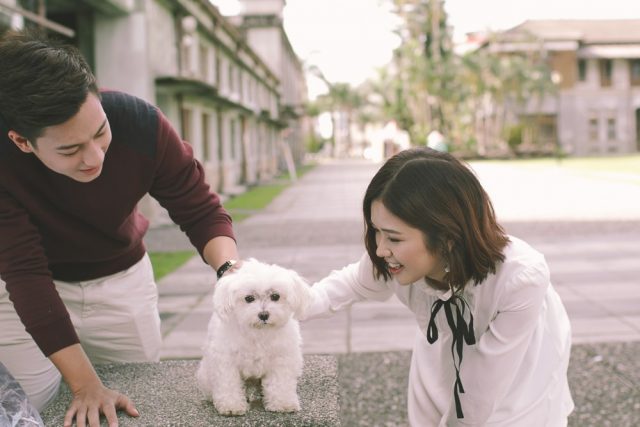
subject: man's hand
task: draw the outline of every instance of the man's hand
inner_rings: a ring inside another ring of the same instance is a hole
[[[216,271],[228,260],[240,260],[235,240],[226,236],[219,236],[210,240],[204,247],[202,255],[206,262]],[[233,268],[226,271],[238,268],[240,265],[233,265]]]
[[[77,427],[100,427],[100,414],[104,414],[107,419],[109,427],[114,427],[118,426],[116,411],[121,409],[131,416],[137,417],[139,414],[134,405],[127,396],[105,387],[97,375],[80,344],[75,344],[53,353],[49,357],[59,371],[73,394],[73,400],[65,415],[64,426],[71,426],[75,417]]]
[[[232,266],[227,270],[226,270],[222,276],[223,277],[228,274],[241,268],[242,264],[243,264],[243,260],[236,260],[236,261],[233,266]]]
[[[85,387],[75,391],[73,400],[65,415],[64,422],[64,427],[71,427],[75,418],[77,427],[100,427],[100,413],[106,417],[109,427],[117,427],[118,425],[116,410],[121,409],[125,411],[129,416],[138,417],[139,414],[132,401],[126,396],[116,391],[107,388],[99,382],[93,384],[89,384]]]

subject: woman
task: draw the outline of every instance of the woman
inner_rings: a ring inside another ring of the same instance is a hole
[[[334,312],[354,302],[365,299],[387,300],[393,293],[415,314],[419,329],[415,339],[409,379],[408,404],[409,421],[414,427],[463,425],[486,426],[565,426],[573,405],[567,379],[571,340],[570,325],[562,302],[550,283],[548,268],[543,256],[521,240],[507,235],[497,221],[488,196],[471,170],[451,155],[426,148],[417,148],[404,151],[389,159],[371,180],[364,198],[365,244],[367,251],[358,262],[332,274],[314,285],[315,301],[307,317]]]

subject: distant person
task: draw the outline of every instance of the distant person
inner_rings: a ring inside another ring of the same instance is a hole
[[[438,151],[445,152],[449,152],[449,147],[443,134],[436,130],[433,130],[428,134],[427,139],[427,147],[431,148]]]
[[[62,376],[75,396],[64,420],[69,426],[74,418],[79,426],[99,426],[99,413],[104,414],[111,425],[117,425],[116,409],[123,409],[131,416],[139,414],[128,397],[103,386],[91,363],[159,361],[161,339],[156,284],[143,241],[149,223],[135,208],[146,193],[159,200],[209,265],[223,274],[238,256],[231,220],[204,180],[204,170],[159,109],[135,97],[115,91],[100,92],[89,67],[76,49],[60,44],[35,33],[9,31],[0,38],[0,286],[0,361],[20,384],[35,407],[41,411],[55,396]]]
[[[423,147],[406,150],[389,159],[374,176],[365,193],[363,204],[366,252],[359,261],[333,273],[313,286],[315,301],[307,317],[317,317],[335,312],[361,300],[386,300],[394,293],[415,315],[418,329],[415,339],[409,376],[408,415],[411,425],[417,427],[459,425],[517,427],[565,426],[573,405],[567,378],[571,341],[570,324],[564,307],[550,280],[548,267],[543,256],[523,241],[507,235],[497,222],[489,197],[470,168],[449,154]]]

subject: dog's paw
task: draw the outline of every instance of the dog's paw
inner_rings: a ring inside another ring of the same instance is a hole
[[[236,402],[215,402],[214,405],[217,411],[220,415],[227,416],[240,416],[246,414],[249,408],[248,402],[244,401],[238,401]]]
[[[283,400],[271,401],[265,402],[264,406],[267,411],[276,412],[286,412],[284,413],[296,412],[300,410],[299,400],[297,398],[294,400]]]

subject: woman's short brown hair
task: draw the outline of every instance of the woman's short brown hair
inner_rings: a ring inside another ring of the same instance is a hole
[[[387,210],[410,226],[423,232],[427,249],[433,253],[440,255],[451,271],[445,275],[444,281],[456,291],[461,291],[469,281],[478,284],[485,280],[489,273],[495,273],[497,263],[504,260],[503,250],[509,240],[504,230],[497,222],[491,201],[472,170],[465,164],[451,155],[424,147],[405,150],[390,158],[374,176],[367,189],[363,203],[363,210],[365,222],[365,246],[373,263],[376,276],[387,279],[391,277],[384,260],[376,255],[376,235],[371,220],[371,206],[373,201],[380,200]]]

